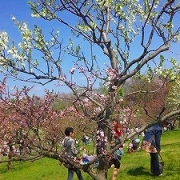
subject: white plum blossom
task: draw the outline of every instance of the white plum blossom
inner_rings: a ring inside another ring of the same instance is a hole
[[[114,85],[113,84],[112,89],[116,90],[117,88],[118,87]]]
[[[74,74],[74,73],[76,69],[74,66],[72,69],[71,67],[70,73],[73,74]]]
[[[7,32],[3,32],[5,31],[1,32],[0,33],[0,52],[2,50],[6,50],[8,46],[7,45],[9,40]]]

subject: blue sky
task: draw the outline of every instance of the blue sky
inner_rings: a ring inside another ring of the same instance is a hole
[[[55,28],[53,29],[59,28],[59,24],[55,23],[50,23],[44,20],[31,17],[31,11],[29,5],[27,4],[28,0],[0,0],[0,5],[1,9],[0,14],[0,31],[5,31],[9,34],[10,40],[14,40],[17,43],[21,41],[21,37],[19,32],[12,20],[12,16],[16,17],[16,18],[19,22],[23,21],[27,23],[28,24],[28,28],[33,28],[34,25],[37,25],[41,27],[45,33],[48,39],[49,32],[51,32],[53,28]],[[57,88],[54,84],[54,82],[43,87],[40,85],[35,85],[34,89],[31,93],[41,94],[46,88],[51,90],[52,89],[57,89]],[[22,87],[26,85],[27,86],[32,86],[32,84],[23,82],[20,82],[13,79],[9,79],[8,84],[8,86],[12,87],[16,85],[21,88]],[[63,36],[68,36],[70,31],[64,29],[66,27],[63,27],[63,29],[62,33],[60,30],[60,35]],[[1,80],[2,79],[3,75],[0,75]],[[63,88],[64,92],[65,88]]]
[[[1,9],[0,14],[0,31],[6,31],[11,39],[11,40],[15,40],[18,43],[21,39],[20,34],[17,29],[12,20],[12,16],[16,17],[16,18],[19,22],[23,21],[27,23],[29,28],[33,28],[33,26],[37,24],[37,25],[41,27],[47,36],[47,38],[49,33],[52,29],[52,28],[56,29],[56,28],[60,29],[60,33],[61,37],[67,37],[63,40],[67,40],[70,35],[70,31],[64,27],[61,27],[59,23],[53,22],[48,22],[44,20],[40,19],[32,18],[31,15],[31,11],[29,5],[27,4],[28,0],[0,0],[0,5]],[[52,83],[48,85],[44,87],[43,87],[39,85],[35,85],[34,91],[31,93],[42,94],[43,91],[44,93],[44,88],[50,89],[59,89],[58,87],[54,86],[54,83]],[[180,55],[180,48],[179,43],[175,43],[177,44],[173,44],[173,53],[166,53],[166,55],[170,57],[173,56],[179,59]],[[32,84],[28,84],[24,82],[20,82],[13,80],[10,79],[8,82],[10,87],[16,85],[19,87],[23,87],[24,85],[29,86]],[[71,69],[72,65],[68,66],[70,65],[66,62],[63,67],[67,69]],[[138,49],[135,49],[133,55],[138,53]],[[66,91],[68,89],[63,88],[63,91]],[[2,79],[2,75],[0,75],[1,80]],[[68,15],[67,18],[71,18]]]
[[[11,18],[14,16],[20,21],[24,21],[31,25],[37,21],[36,19],[32,19],[31,14],[30,8],[27,5],[27,1],[25,0],[16,0],[18,1],[10,0],[1,0],[0,3],[1,10],[0,13],[0,31],[6,31],[11,39],[17,41],[21,40],[20,39],[20,34],[14,24]],[[22,87],[27,84],[25,83],[23,82],[19,82],[12,79],[9,79],[8,81],[8,85],[10,88],[14,86],[15,85],[21,88]],[[36,86],[35,91],[42,91],[42,87],[38,86]],[[2,80],[2,74],[0,77],[1,77]],[[29,84],[26,85],[29,86],[28,85],[32,86]]]
[[[33,18],[31,17],[31,13],[32,13],[28,4],[28,0],[0,0],[0,5],[1,9],[0,14],[0,31],[6,31],[10,37],[10,41],[12,40],[16,42],[17,45],[21,40],[21,36],[20,33],[17,28],[14,24],[11,17],[15,17],[19,22],[23,21],[27,23],[28,27],[28,28],[33,29],[34,25],[38,25],[43,31],[45,35],[46,39],[50,38],[49,34],[52,30],[53,29],[59,29],[60,31],[60,39],[63,38],[63,44],[66,44],[71,36],[70,31],[70,30],[65,27],[66,26],[61,25],[57,22],[53,21],[53,22],[46,21],[42,19],[38,18]],[[70,90],[65,87],[58,87],[54,85],[58,82],[52,82],[52,83],[42,87],[43,86],[35,84],[34,91],[33,89],[32,94],[36,93],[42,95],[45,89],[53,90],[61,92],[66,92]],[[20,82],[16,80],[12,79],[9,79],[8,84],[8,86],[12,87],[16,84],[20,89],[24,86],[32,86],[32,84],[24,82]],[[66,59],[64,59],[68,62],[62,64],[62,68],[67,72],[72,68],[73,64],[73,62],[69,62],[67,58]],[[72,40],[76,43],[81,43],[82,46],[83,44],[82,39],[78,38],[80,39],[74,39]],[[83,81],[83,77],[75,77],[79,82]],[[84,52],[89,55],[89,48],[85,48]],[[65,15],[65,19],[73,21],[70,17]],[[1,79],[2,79],[2,75],[0,74]],[[101,54],[100,51],[99,54]],[[103,59],[104,61],[104,56]]]

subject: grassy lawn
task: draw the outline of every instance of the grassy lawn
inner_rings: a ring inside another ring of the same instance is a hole
[[[143,151],[136,152],[131,154],[127,153],[127,146],[125,146],[125,153],[121,161],[121,167],[120,171],[118,175],[118,180],[122,179],[125,180],[150,180],[154,179],[165,180],[180,180],[180,157],[179,153],[180,147],[180,130],[177,131],[168,131],[163,134],[161,144],[162,149],[161,154],[165,162],[165,166],[163,176],[154,178],[150,173],[149,169],[150,158],[148,154]],[[58,161],[51,159],[44,158],[34,162],[19,162],[13,163],[13,168],[9,171],[7,171],[6,164],[0,164],[0,180],[59,180],[66,180],[67,174],[67,169],[59,165]],[[91,180],[93,179],[83,172],[84,180]],[[111,178],[113,167],[109,171],[109,180],[111,180]],[[77,180],[76,174],[73,180]]]

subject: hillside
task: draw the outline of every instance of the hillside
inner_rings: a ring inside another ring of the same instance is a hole
[[[7,171],[6,164],[0,164],[0,180],[5,180],[3,179],[10,180],[66,180],[67,171],[64,167],[59,165],[58,161],[50,159],[44,158],[34,162],[19,162],[13,163],[13,168],[9,171]],[[168,131],[163,134],[161,144],[162,149],[161,153],[163,158],[165,162],[165,167],[164,171],[163,176],[157,178],[157,179],[170,180],[180,180],[180,163],[179,159],[180,141],[180,129],[175,131]],[[149,172],[149,165],[150,159],[148,154],[142,151],[137,152],[131,154],[127,153],[127,144],[124,149],[125,153],[121,161],[121,167],[120,171],[118,175],[118,179],[129,180],[131,179],[136,180],[145,180],[143,179],[149,180],[154,179]],[[87,180],[92,180],[87,174],[83,173],[84,179]],[[113,168],[109,169],[109,178],[110,180]],[[77,180],[76,175],[75,175],[73,180]]]

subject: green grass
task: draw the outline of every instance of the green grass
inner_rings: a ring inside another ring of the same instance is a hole
[[[127,180],[133,179],[134,180],[150,180],[154,179],[163,180],[180,180],[180,157],[179,153],[180,147],[180,131],[168,131],[163,134],[161,144],[162,149],[161,153],[165,163],[165,166],[163,176],[154,178],[150,173],[149,168],[150,159],[149,155],[143,151],[136,152],[131,154],[127,153],[127,144],[125,147],[125,154],[122,158],[121,163],[121,168],[118,175],[118,180],[122,179]],[[7,171],[6,164],[0,164],[0,180],[59,180],[66,180],[67,174],[67,169],[59,165],[58,161],[51,159],[44,158],[34,162],[14,162],[11,170]],[[86,173],[82,173],[85,180],[93,180]],[[111,178],[113,168],[110,168],[108,176],[110,180]],[[73,180],[77,180],[76,174]]]

